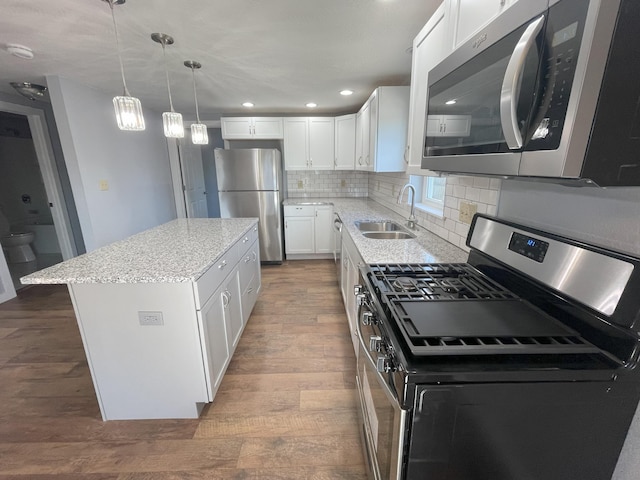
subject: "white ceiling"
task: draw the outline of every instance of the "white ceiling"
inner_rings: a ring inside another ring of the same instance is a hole
[[[189,118],[195,117],[191,71],[182,65],[184,60],[197,60],[204,66],[196,73],[200,111],[202,120],[215,120],[222,114],[244,113],[295,113],[302,114],[355,112],[378,85],[409,85],[412,40],[441,1],[434,0],[129,0],[123,5],[114,7],[121,40],[126,79],[131,94],[141,99],[143,107],[161,111],[169,109],[163,66],[161,46],[150,39],[151,32],[164,32],[174,37],[175,44],[167,47],[167,59],[175,108]],[[0,92],[15,93],[8,82],[23,81],[45,84],[44,75],[64,76],[114,95],[122,93],[112,20],[108,4],[100,0],[0,0]],[[30,46],[36,57],[32,60],[22,60],[6,52],[7,42]],[[338,94],[345,87],[356,92],[348,98]],[[250,110],[240,106],[243,101],[252,101],[256,106]],[[303,105],[313,101],[319,106],[311,111]]]

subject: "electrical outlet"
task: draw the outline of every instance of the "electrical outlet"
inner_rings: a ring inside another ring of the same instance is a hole
[[[341,187],[344,188],[346,187],[346,181],[347,180],[343,179],[341,181]]]
[[[108,180],[100,180],[99,185],[99,190],[101,191],[105,191],[109,190]]]
[[[461,201],[459,207],[459,221],[463,223],[470,224],[473,217],[477,211],[477,204],[468,202]]]
[[[139,321],[140,325],[145,326],[160,326],[164,324],[163,320],[163,316],[162,312],[150,311],[139,311],[138,313]]]
[[[304,185],[303,180],[298,180],[297,184],[297,188],[299,189],[303,189],[304,187]]]

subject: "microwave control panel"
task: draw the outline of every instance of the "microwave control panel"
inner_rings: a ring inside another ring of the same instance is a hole
[[[584,29],[585,20],[589,3],[582,0],[565,0],[558,3],[549,9],[549,17],[546,29],[544,46],[542,52],[542,65],[539,82],[538,97],[531,123],[530,138],[525,149],[530,151],[543,150],[553,150],[559,147],[568,107],[568,103],[575,74],[577,61]]]

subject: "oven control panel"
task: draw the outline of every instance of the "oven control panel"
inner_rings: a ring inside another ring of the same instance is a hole
[[[511,250],[519,254],[529,258],[539,263],[542,263],[549,247],[549,243],[533,237],[521,234],[517,232],[513,232],[508,247]]]

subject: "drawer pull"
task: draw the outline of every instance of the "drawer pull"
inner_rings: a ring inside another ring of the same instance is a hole
[[[241,241],[244,243],[248,242],[249,238],[247,237],[246,237]]]
[[[251,287],[247,289],[247,294],[249,294],[253,293],[253,287]]]
[[[251,261],[250,255],[247,255],[244,260],[244,263],[249,263],[247,262]]]
[[[221,270],[225,268],[227,264],[226,260],[223,260],[221,264],[218,265],[218,268]]]

